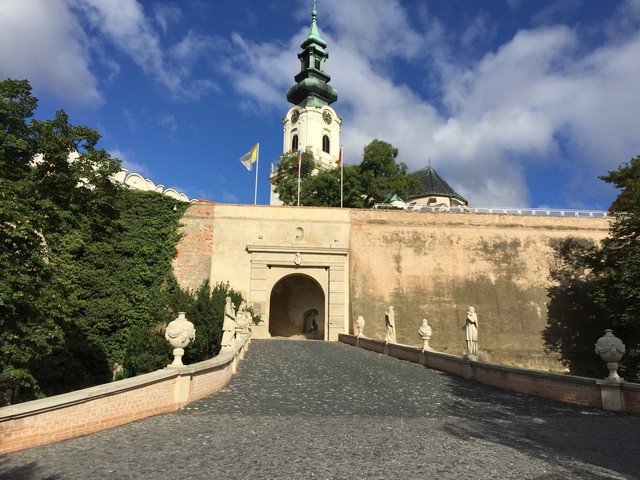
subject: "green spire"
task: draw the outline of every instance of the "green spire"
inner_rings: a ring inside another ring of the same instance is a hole
[[[324,70],[324,66],[329,54],[325,50],[327,44],[320,36],[317,24],[316,0],[314,0],[314,8],[312,12],[312,20],[308,35],[301,44],[302,52],[298,54],[301,64],[301,71],[294,78],[297,83],[287,91],[287,100],[291,103],[302,107],[311,106],[321,107],[325,105],[329,105],[337,100],[338,96],[337,90],[328,84],[331,78]]]
[[[314,3],[314,9],[312,12],[312,22],[310,28],[309,33],[307,37],[301,44],[301,48],[306,49],[310,44],[315,44],[318,49],[323,52],[327,45],[325,41],[321,37],[318,30],[317,23],[317,12],[315,9],[315,1]]]

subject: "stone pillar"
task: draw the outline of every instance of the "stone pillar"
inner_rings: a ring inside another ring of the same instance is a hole
[[[337,265],[333,264],[329,269],[328,327],[328,331],[326,335],[326,340],[331,341],[338,341],[339,334],[344,333],[348,333],[346,295],[346,270],[344,264]]]

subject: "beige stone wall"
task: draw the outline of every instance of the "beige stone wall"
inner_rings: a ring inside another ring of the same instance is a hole
[[[600,218],[584,218],[446,213],[417,213],[353,210],[352,214],[350,248],[351,316],[363,315],[366,322],[365,333],[372,338],[383,339],[385,334],[384,313],[390,304],[394,306],[398,342],[420,346],[417,330],[422,318],[427,318],[434,332],[429,345],[437,350],[458,355],[463,354],[464,338],[462,330],[468,305],[473,305],[478,313],[480,354],[483,359],[536,368],[559,368],[555,361],[544,354],[541,332],[545,327],[549,267],[552,259],[552,246],[570,236],[596,243],[608,234],[608,220]]]
[[[266,323],[265,329],[255,329],[254,338],[268,336],[271,293],[274,286],[287,276],[298,275],[313,279],[321,287],[324,297],[324,304],[308,306],[321,312],[324,318],[319,318],[326,340],[337,340],[337,334],[348,332],[348,254],[350,219],[348,210],[294,207],[199,204],[191,206],[182,220],[184,237],[180,242],[174,268],[178,280],[183,287],[196,288],[208,275],[213,285],[226,282],[245,297],[256,313],[261,314]],[[209,266],[210,270],[205,275],[204,266]],[[295,312],[306,310],[300,306]]]
[[[353,332],[352,322],[360,314],[366,319],[365,336],[377,339],[385,338],[384,313],[391,304],[395,307],[398,342],[416,346],[421,344],[417,331],[422,318],[427,318],[434,331],[430,344],[436,350],[458,355],[463,352],[464,340],[462,329],[468,304],[476,307],[479,320],[479,346],[482,359],[535,368],[560,368],[554,359],[544,353],[541,332],[545,328],[548,278],[554,245],[571,236],[585,242],[598,242],[608,234],[608,219],[597,218],[446,213],[423,213],[396,211],[225,205],[193,205],[183,219],[185,232],[174,266],[180,284],[193,288],[205,278],[205,267],[209,264],[212,283],[229,281],[232,287],[241,292],[268,321],[270,293],[274,285],[287,275],[306,272],[320,284],[325,294],[327,339],[335,340],[340,332]],[[300,250],[302,265],[294,265],[294,256]]]

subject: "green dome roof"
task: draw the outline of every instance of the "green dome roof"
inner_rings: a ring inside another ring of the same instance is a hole
[[[301,43],[302,52],[298,54],[301,64],[301,70],[294,78],[297,83],[286,92],[287,102],[303,107],[311,106],[320,107],[331,104],[338,99],[338,93],[336,89],[328,84],[331,78],[324,70],[325,62],[329,56],[325,49],[328,44],[321,38],[317,25],[317,15],[314,2],[314,9],[312,13],[312,20],[308,35]]]
[[[412,192],[410,198],[433,196],[445,196],[451,198],[455,198],[461,201],[465,204],[468,204],[467,200],[457,193],[454,189],[450,187],[446,181],[441,178],[433,168],[430,165],[422,169],[412,173],[412,175],[416,175],[419,179],[422,187],[422,192]]]

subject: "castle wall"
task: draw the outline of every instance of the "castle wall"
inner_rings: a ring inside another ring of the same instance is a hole
[[[541,332],[546,326],[547,289],[550,285],[549,271],[553,256],[553,246],[570,236],[586,242],[598,242],[608,234],[608,220],[601,218],[469,214],[455,213],[413,213],[394,211],[352,210],[351,215],[350,263],[352,319],[362,314],[366,322],[365,332],[368,337],[383,339],[385,334],[384,313],[390,304],[394,306],[398,342],[413,345],[421,345],[417,330],[423,317],[427,319],[433,330],[430,346],[436,350],[457,355],[463,354],[464,336],[462,329],[468,305],[473,305],[479,317],[479,348],[482,359],[535,368],[559,368],[555,359],[544,354]]]
[[[334,340],[338,333],[353,332],[352,322],[361,314],[365,320],[365,336],[381,340],[385,336],[384,313],[391,304],[395,307],[397,342],[410,345],[421,345],[417,332],[422,318],[427,318],[434,331],[430,344],[436,350],[457,355],[463,354],[464,340],[462,329],[468,305],[474,305],[479,318],[479,344],[481,359],[534,368],[559,368],[554,358],[544,353],[541,332],[546,326],[547,291],[554,246],[568,237],[593,244],[607,236],[609,220],[602,218],[446,213],[426,213],[374,210],[347,210],[323,208],[216,205],[191,205],[183,219],[185,236],[180,243],[174,266],[180,284],[194,289],[205,277],[207,264],[212,284],[229,281],[232,288],[241,292],[268,323],[270,289],[283,277],[305,268],[310,269],[328,296],[329,332],[327,339]],[[296,265],[295,254],[300,252],[302,264]]]

